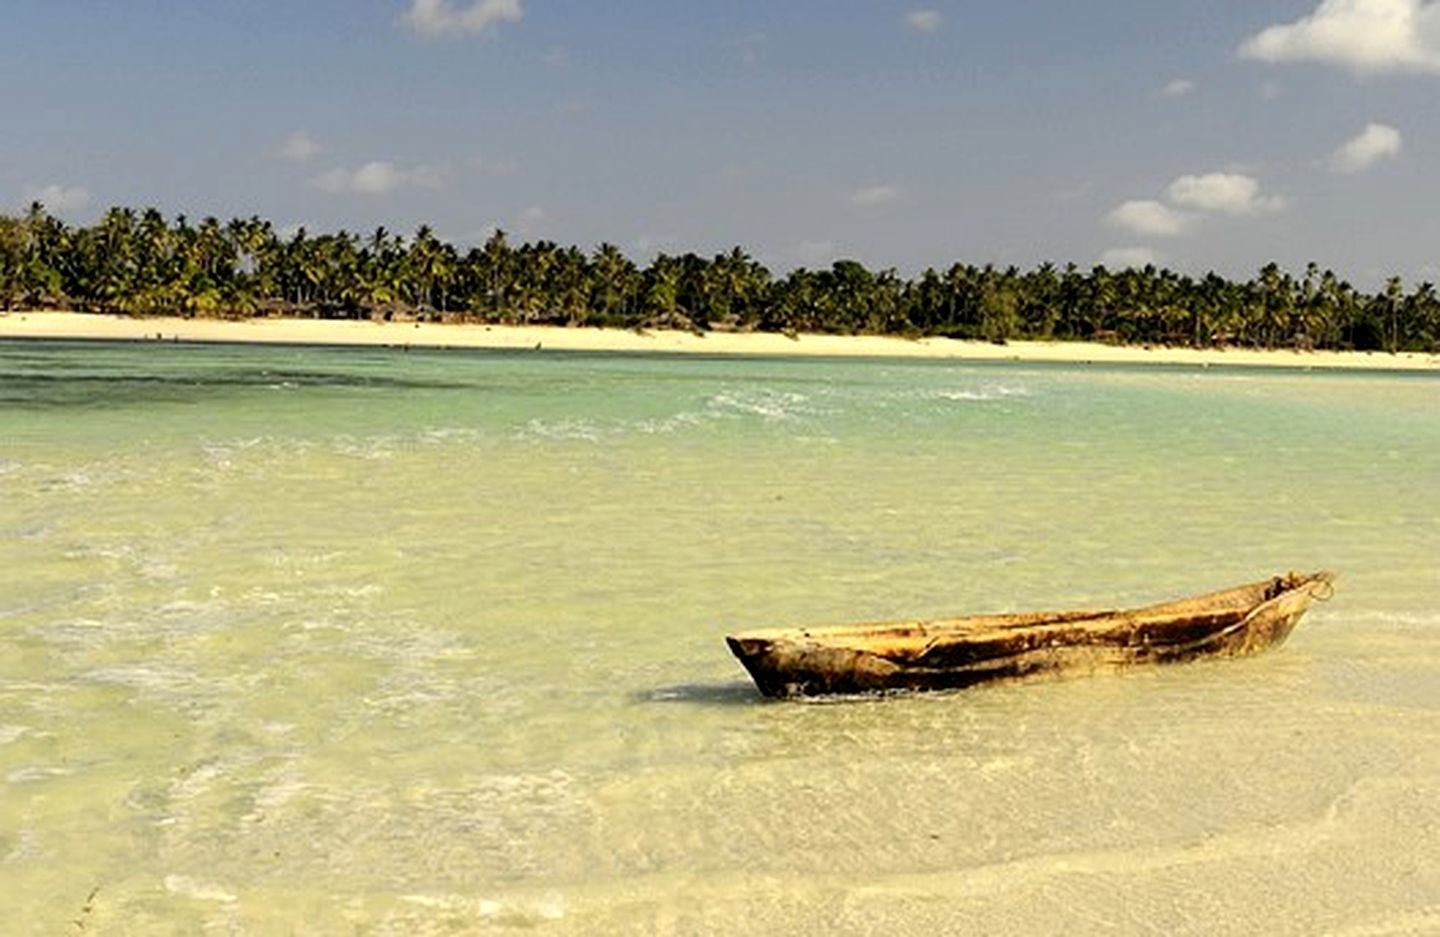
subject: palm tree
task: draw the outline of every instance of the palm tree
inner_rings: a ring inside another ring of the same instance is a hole
[[[640,284],[640,275],[634,264],[614,244],[602,243],[595,251],[591,260],[592,282],[590,306],[598,316],[597,324],[604,325],[622,324],[632,316]]]
[[[1400,350],[1400,314],[1403,303],[1403,282],[1399,276],[1392,276],[1387,279],[1383,299],[1380,304],[1388,319],[1389,331],[1385,347],[1392,355]]]
[[[654,259],[645,274],[642,300],[643,324],[658,327],[676,327],[680,314],[679,297],[681,262],[677,259],[660,252]]]

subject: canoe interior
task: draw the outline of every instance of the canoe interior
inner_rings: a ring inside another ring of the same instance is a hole
[[[1206,656],[1242,656],[1280,644],[1315,598],[1328,598],[1335,576],[1327,571],[1309,574],[1290,573],[1230,589],[1135,609],[1046,612],[751,631],[727,637],[727,642],[765,695],[779,697],[963,688],[978,683],[1059,672],[1110,669],[1146,663],[1164,663]]]

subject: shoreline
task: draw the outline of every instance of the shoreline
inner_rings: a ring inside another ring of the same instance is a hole
[[[467,324],[402,323],[288,318],[229,320],[170,317],[138,318],[117,315],[44,311],[0,312],[0,339],[136,341],[476,349],[774,356],[896,358],[1072,364],[1144,364],[1429,372],[1440,373],[1440,355],[1409,352],[1402,353],[1231,349],[1227,350],[1107,345],[1081,342],[1013,341],[1005,345],[941,338],[908,339],[888,336],[803,334],[795,338],[775,333],[708,332],[701,335],[677,331],[639,332],[613,329]]]

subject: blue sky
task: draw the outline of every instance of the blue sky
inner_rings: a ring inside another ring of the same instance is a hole
[[[1440,278],[1440,5],[1424,0],[1030,0],[1024,3],[863,0],[736,0],[723,4],[626,0],[120,0],[107,4],[9,0],[0,29],[0,81],[6,89],[0,150],[0,206],[13,211],[38,197],[71,222],[90,222],[110,204],[149,205],[195,217],[260,214],[282,227],[412,230],[423,222],[461,244],[481,240],[493,229],[588,247],[609,240],[644,263],[658,250],[714,252],[739,243],[776,270],[848,257],[907,273],[960,260],[1006,264],[1158,262],[1188,271],[1248,275],[1269,259],[1296,270],[1312,259],[1368,286],[1395,272],[1411,280]]]

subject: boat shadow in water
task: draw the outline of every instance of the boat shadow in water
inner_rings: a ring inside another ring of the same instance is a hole
[[[672,684],[634,693],[635,702],[646,703],[669,703],[732,706],[748,706],[763,705],[767,701],[757,693],[753,684],[744,681],[733,680],[720,682]]]

